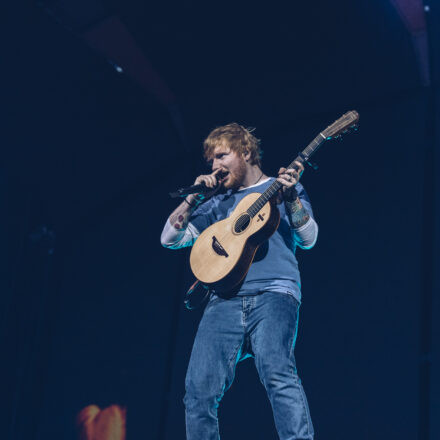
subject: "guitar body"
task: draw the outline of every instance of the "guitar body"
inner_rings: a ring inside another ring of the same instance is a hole
[[[218,291],[229,291],[243,280],[248,271],[258,247],[277,230],[280,220],[280,212],[273,202],[267,202],[253,218],[247,212],[248,208],[260,197],[261,193],[252,193],[241,200],[229,217],[210,226],[199,236],[193,246],[190,258],[191,268],[196,278],[206,285]]]

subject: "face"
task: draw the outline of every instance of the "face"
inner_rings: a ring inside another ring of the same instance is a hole
[[[227,146],[222,145],[215,148],[212,159],[212,170],[222,169],[223,179],[222,184],[225,189],[237,188],[241,186],[246,173],[246,163],[242,155],[240,155],[233,151]]]

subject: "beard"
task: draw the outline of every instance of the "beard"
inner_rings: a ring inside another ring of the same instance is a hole
[[[235,163],[233,169],[227,169],[227,175],[225,180],[223,183],[223,187],[228,190],[229,189],[238,189],[243,183],[244,178],[246,174],[246,165],[244,160],[241,157],[236,164]]]

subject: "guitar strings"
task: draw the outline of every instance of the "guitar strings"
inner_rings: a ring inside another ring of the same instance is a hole
[[[252,219],[275,194],[282,186],[279,182],[275,180],[247,210],[246,212]],[[293,168],[295,165],[295,161],[304,161],[303,157],[309,158],[325,140],[321,134],[315,137],[312,141],[295,160],[290,163],[287,168]],[[235,224],[235,228],[241,229],[245,224],[247,220],[246,215],[241,215]]]

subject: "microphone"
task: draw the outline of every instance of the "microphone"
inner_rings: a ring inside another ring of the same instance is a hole
[[[220,184],[221,186],[221,182],[217,181],[217,184],[215,188],[211,188],[206,186],[203,182],[199,184],[193,185],[187,187],[181,188],[174,192],[170,192],[169,194],[171,198],[185,197],[188,195],[196,193],[203,194],[207,194],[218,189]],[[225,174],[221,171],[217,173],[218,178],[222,179]]]
[[[198,193],[205,194],[214,190],[216,188],[210,188],[208,187],[203,183],[195,185],[192,185],[188,187],[181,188],[174,192],[170,192],[169,194],[171,198],[184,197],[191,194]]]

